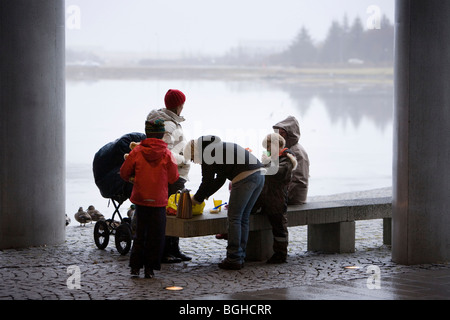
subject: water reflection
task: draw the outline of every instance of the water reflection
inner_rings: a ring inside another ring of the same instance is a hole
[[[231,92],[241,92],[250,91],[257,92],[263,90],[280,90],[286,92],[292,100],[295,108],[301,117],[305,116],[310,108],[313,106],[312,102],[314,98],[319,99],[325,108],[332,124],[345,123],[349,122],[357,126],[361,125],[362,119],[367,118],[371,121],[382,131],[389,127],[392,121],[393,113],[393,100],[394,96],[392,84],[378,84],[374,85],[366,84],[318,85],[306,85],[299,83],[273,83],[269,82],[265,83],[251,84],[247,82],[242,82],[238,83],[232,83],[228,86]]]
[[[362,119],[366,118],[375,124],[376,127],[383,131],[391,124],[393,113],[393,91],[391,87],[383,86],[378,86],[374,87],[341,87],[326,89],[316,89],[314,95],[318,96],[322,100],[330,118],[332,124],[339,123],[347,123],[348,121],[357,127],[361,126]],[[306,105],[299,103],[299,109],[300,109]],[[290,93],[294,97],[295,94]]]

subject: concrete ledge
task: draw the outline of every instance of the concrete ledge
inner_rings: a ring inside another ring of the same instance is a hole
[[[392,218],[392,197],[383,197],[381,198],[372,198],[349,200],[345,200],[318,202],[313,202],[298,206],[290,206],[288,210],[288,220],[289,226],[307,225],[316,224],[324,224],[342,222],[388,218]]]
[[[322,224],[316,224],[308,225],[308,236],[307,251],[319,251],[327,253],[351,253],[355,252],[355,221],[345,222]]]
[[[210,214],[208,210],[207,210],[201,215],[195,216],[191,219],[182,219],[171,216],[167,216],[166,231],[166,236],[173,236],[185,238],[203,236],[212,235],[222,233],[227,233],[227,211],[225,210],[217,214]]]
[[[392,197],[383,197],[381,198],[371,198],[363,199],[313,202],[302,205],[288,207],[288,221],[289,227],[316,224],[324,224],[362,220],[392,218]],[[167,217],[166,235],[186,238],[218,234],[227,232],[227,211],[225,210],[217,214],[210,214],[207,209],[203,215],[195,216],[191,219],[181,219],[171,216]],[[268,220],[264,215],[251,215],[250,220],[250,231],[267,230],[272,229]]]
[[[308,250],[332,253],[347,253],[355,251],[355,221],[362,220],[383,219],[383,240],[385,244],[391,244],[392,197],[384,197],[380,198],[371,198],[348,200],[313,202],[302,205],[288,207],[288,227],[308,225]],[[222,233],[227,233],[227,211],[224,210],[218,214],[210,214],[206,209],[204,214],[188,219],[180,219],[171,216],[167,217],[166,235],[186,238],[211,235]],[[264,260],[272,256],[272,241],[271,226],[266,215],[250,215],[250,229],[247,250],[247,260]]]

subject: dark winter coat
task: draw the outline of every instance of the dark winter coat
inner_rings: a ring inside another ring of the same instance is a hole
[[[120,170],[120,176],[127,182],[132,176],[134,179],[134,184],[130,200],[133,203],[137,205],[155,207],[163,207],[167,206],[168,200],[168,184],[173,184],[179,179],[178,169],[175,158],[167,147],[167,143],[160,139],[148,138],[143,141],[132,150],[123,164]]]
[[[297,167],[297,162],[292,152],[286,148],[280,154],[278,160],[278,171],[273,175],[265,175],[265,183],[260,195],[252,211],[255,212],[259,210],[264,214],[271,215],[278,215],[286,212],[288,203],[288,188],[290,184],[292,172]]]
[[[289,116],[284,120],[274,125],[272,129],[283,129],[287,132],[286,147],[290,149],[295,156],[298,164],[296,169],[293,172],[291,181],[288,188],[289,196],[288,204],[301,204],[306,202],[309,182],[309,166],[310,164],[308,155],[304,148],[299,143],[300,135],[300,127],[298,122],[295,117]]]
[[[200,186],[194,197],[196,201],[201,202],[219,190],[227,180],[233,181],[238,175],[247,171],[257,170],[263,167],[262,163],[251,153],[235,143],[222,142],[218,136],[204,136],[197,140],[195,152],[201,161],[202,181]]]

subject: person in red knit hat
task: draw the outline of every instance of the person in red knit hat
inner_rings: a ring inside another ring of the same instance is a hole
[[[186,96],[182,91],[175,89],[169,89],[164,98],[165,108],[152,110],[147,117],[148,121],[159,119],[165,120],[165,133],[162,139],[168,144],[168,148],[172,153],[178,166],[179,178],[175,183],[169,184],[169,196],[185,188],[185,184],[188,179],[188,175],[190,168],[190,164],[184,159],[183,152],[184,147],[187,142],[181,124],[185,119],[181,114],[186,100]],[[166,236],[164,252],[162,263],[177,263],[183,261],[190,261],[190,257],[181,252],[179,245],[179,237]]]
[[[184,94],[180,90],[174,89],[169,89],[165,96],[164,101],[167,109],[168,109],[172,111],[177,114],[180,114],[186,100],[186,98]],[[179,111],[178,108],[182,108]]]

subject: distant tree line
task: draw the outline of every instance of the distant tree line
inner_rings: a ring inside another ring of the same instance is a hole
[[[330,65],[359,64],[379,66],[382,65],[392,65],[394,57],[394,27],[386,16],[383,16],[381,20],[380,29],[366,30],[363,25],[362,20],[358,17],[350,24],[346,15],[341,22],[333,21],[329,29],[326,39],[321,43],[315,44],[308,30],[303,26],[287,50],[277,55],[270,56],[270,64],[288,65],[300,67],[319,65]]]
[[[346,14],[341,22],[335,20],[331,22],[326,38],[321,42],[315,42],[312,38],[307,28],[303,26],[291,43],[289,47],[282,52],[278,53],[266,54],[262,53],[258,55],[251,54],[242,48],[234,48],[219,61],[226,64],[251,65],[277,65],[301,67],[358,65],[371,66],[392,66],[394,59],[394,27],[386,16],[381,17],[380,29],[365,29],[361,18],[356,17],[351,24]]]

